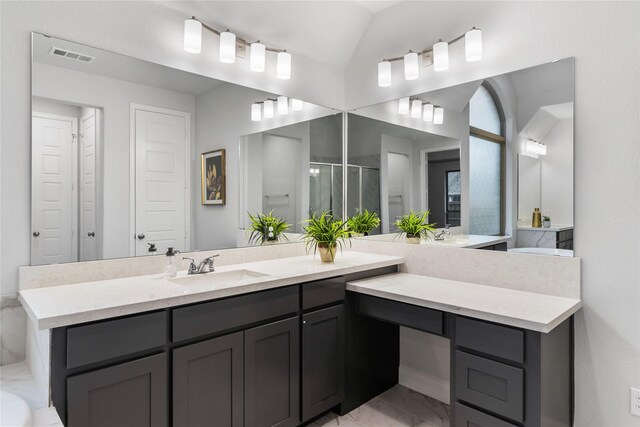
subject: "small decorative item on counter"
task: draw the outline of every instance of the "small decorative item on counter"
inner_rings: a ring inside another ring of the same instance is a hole
[[[347,219],[347,228],[351,237],[359,237],[368,235],[372,230],[380,226],[380,218],[376,212],[370,212],[365,209],[364,212],[357,214]]]
[[[165,254],[168,260],[168,264],[164,267],[163,276],[165,278],[175,278],[177,275],[177,268],[175,259],[175,255],[180,252],[178,250],[174,250],[173,247],[168,247],[166,254]]]
[[[543,228],[550,228],[551,224],[551,220],[550,216],[543,216],[542,219],[542,224]]]
[[[541,228],[542,226],[542,220],[541,213],[539,208],[535,208],[532,217],[532,227],[535,228]]]
[[[336,220],[328,210],[318,215],[314,212],[309,219],[303,222],[308,225],[303,226],[303,237],[308,254],[313,247],[314,256],[318,249],[322,262],[334,262],[335,257],[338,245],[342,251],[343,244],[347,241],[349,233],[346,227],[346,221]]]
[[[256,213],[255,216],[250,213],[249,214],[251,233],[249,237],[249,245],[266,245],[278,243],[281,240],[288,240],[287,236],[283,233],[290,228],[291,225],[287,223],[285,219],[273,215],[273,210],[267,214]]]
[[[415,212],[411,210],[409,214],[404,215],[395,223],[396,227],[403,231],[398,233],[399,237],[405,236],[406,243],[416,244],[420,243],[421,238],[428,238],[429,233],[433,234],[436,224],[427,222],[428,216],[430,211],[428,210],[424,212]]]

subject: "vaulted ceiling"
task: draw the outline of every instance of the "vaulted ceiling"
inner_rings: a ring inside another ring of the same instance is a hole
[[[212,27],[223,30],[228,28],[238,36],[251,41],[259,39],[263,43],[273,47],[286,49],[295,55],[302,55],[339,69],[345,69],[368,26],[373,15],[399,2],[399,0],[385,1],[351,0],[347,1],[165,1],[158,2],[183,14],[185,18],[195,16]]]

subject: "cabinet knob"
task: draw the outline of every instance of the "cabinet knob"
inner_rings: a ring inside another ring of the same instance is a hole
[[[38,237],[40,234],[40,232],[38,231],[36,231],[32,233],[34,237]]]
[[[88,232],[88,237],[95,237],[95,232]]]
[[[137,237],[139,240],[143,240],[145,238],[145,234],[141,234],[143,233],[139,234],[138,233]]]

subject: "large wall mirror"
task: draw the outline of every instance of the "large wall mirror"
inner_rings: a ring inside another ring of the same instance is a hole
[[[148,255],[153,246],[160,255],[170,246],[183,251],[228,248],[249,245],[246,230],[248,213],[273,212],[292,224],[291,233],[296,232],[312,206],[341,210],[341,182],[333,181],[333,186],[325,186],[326,167],[337,168],[342,164],[342,117],[339,111],[300,101],[287,100],[289,108],[286,114],[276,108],[272,117],[261,116],[259,121],[252,120],[251,105],[278,98],[277,94],[267,93],[64,40],[34,33],[32,49],[32,212],[31,265]]]
[[[508,236],[508,248],[513,251],[572,256],[573,222],[573,143],[574,60],[570,58],[494,77],[354,110],[348,115],[348,215],[365,209],[378,212],[382,225],[367,238],[396,241],[396,220],[412,211],[429,213],[428,220],[439,228],[449,227],[454,238],[439,242],[431,240],[424,243],[464,247],[474,240],[473,236]],[[534,209],[540,210],[542,224],[532,223]],[[364,180],[363,170],[375,177]]]

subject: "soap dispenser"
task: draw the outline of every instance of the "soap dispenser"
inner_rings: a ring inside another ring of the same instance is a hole
[[[168,262],[164,269],[163,276],[165,278],[175,278],[177,274],[177,268],[175,259],[175,255],[180,252],[178,250],[174,250],[173,247],[168,247],[166,254],[165,254],[168,260]]]
[[[542,226],[542,222],[541,213],[539,208],[535,208],[533,213],[532,220],[532,227],[535,228],[541,228]]]

